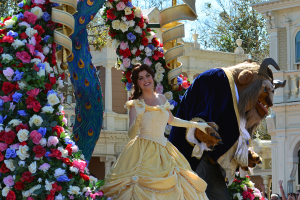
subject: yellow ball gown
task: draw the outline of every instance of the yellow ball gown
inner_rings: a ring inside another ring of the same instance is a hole
[[[145,106],[145,112],[142,118],[139,128],[140,134],[128,143],[112,167],[109,174],[105,176],[105,185],[101,188],[106,196],[111,197],[115,200],[204,200],[208,199],[205,193],[207,183],[192,171],[188,162],[185,158],[164,136],[164,132],[169,116],[168,110],[171,106],[167,101],[164,105],[158,106]],[[132,100],[125,103],[127,108],[134,106],[137,100]]]

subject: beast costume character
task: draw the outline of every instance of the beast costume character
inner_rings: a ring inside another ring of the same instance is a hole
[[[179,127],[173,127],[169,137],[169,139],[188,160],[193,170],[203,179],[207,182],[208,186],[206,192],[210,200],[226,200],[230,198],[225,181],[225,177],[230,185],[234,179],[235,172],[238,166],[246,170],[250,167],[255,167],[256,163],[261,163],[261,159],[257,155],[254,161],[253,159],[252,152],[248,150],[252,133],[267,114],[269,109],[273,104],[274,89],[278,87],[283,87],[286,82],[277,81],[273,81],[273,74],[268,65],[272,65],[279,71],[279,67],[273,59],[269,58],[263,61],[261,65],[250,62],[245,62],[238,65],[226,68],[218,68],[209,70],[201,74],[196,78],[183,97],[176,117],[186,120],[202,122],[213,122],[217,125],[218,135],[215,133],[204,133],[198,129],[192,128],[188,129]],[[217,137],[208,137],[212,135]]]

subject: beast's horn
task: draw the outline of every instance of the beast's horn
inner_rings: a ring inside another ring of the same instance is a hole
[[[278,80],[274,80],[273,83],[275,87],[274,89],[281,88],[282,87],[283,88],[286,84],[286,80],[282,81]]]
[[[273,82],[273,74],[269,67],[267,66],[271,65],[277,70],[279,71],[280,69],[278,65],[275,61],[275,60],[271,58],[267,58],[265,59],[264,59],[260,66],[260,68],[258,74],[263,76],[267,78],[268,79],[272,78],[271,79]]]

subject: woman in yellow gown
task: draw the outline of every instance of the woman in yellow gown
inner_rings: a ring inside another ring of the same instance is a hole
[[[208,125],[204,123],[191,122],[175,118],[170,111],[172,107],[166,99],[164,95],[156,94],[153,89],[154,85],[153,79],[154,75],[153,71],[148,65],[136,65],[132,72],[132,81],[134,85],[134,92],[131,100],[126,103],[125,107],[129,109],[130,125],[128,133],[131,140],[124,149],[117,160],[112,167],[109,174],[105,178],[105,185],[101,188],[106,196],[121,200],[206,200],[208,199],[205,193],[206,187],[206,183],[192,171],[188,162],[185,158],[164,136],[164,132],[167,122],[172,126],[191,127],[195,127],[204,130]],[[139,129],[139,135],[137,135]]]

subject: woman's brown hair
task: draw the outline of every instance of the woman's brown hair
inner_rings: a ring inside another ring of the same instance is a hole
[[[138,84],[139,72],[144,71],[144,70],[148,72],[152,77],[154,80],[154,73],[153,69],[151,69],[148,65],[144,64],[136,64],[133,69],[132,71],[131,78],[133,84],[133,88],[134,90],[132,94],[131,99],[137,99],[141,96],[142,92],[141,90],[140,92],[140,86]]]

